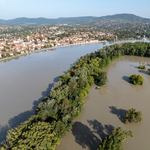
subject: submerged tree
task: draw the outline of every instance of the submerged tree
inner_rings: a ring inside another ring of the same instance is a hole
[[[97,81],[99,82],[97,83],[100,87],[101,86],[106,84],[107,81],[108,83],[107,74],[106,72],[101,72],[99,76]]]
[[[129,79],[130,79],[131,83],[136,84],[134,85],[140,84],[138,85],[143,85],[143,81],[144,81],[143,77],[140,75],[133,74],[135,75],[131,75]]]
[[[133,137],[133,133],[130,131],[127,132],[121,129],[123,128],[119,127],[115,129],[114,128],[113,135],[110,135],[104,138],[100,144],[97,150],[123,150],[123,142],[128,140],[127,139],[128,136]]]
[[[146,65],[142,65],[137,68],[145,70],[147,69],[146,66]]]
[[[136,111],[136,109],[132,108],[133,109],[128,109],[130,110],[126,111],[125,118],[125,124],[129,123],[133,123],[133,122],[137,123],[142,121],[142,115],[141,111]]]

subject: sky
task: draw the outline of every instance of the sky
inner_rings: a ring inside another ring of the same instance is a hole
[[[0,0],[0,19],[4,19],[5,20],[17,18],[21,17],[36,18],[40,17],[49,18],[69,17],[90,16],[94,16],[98,17],[103,16],[116,14],[127,13],[133,14],[146,18],[150,18],[150,10],[149,8],[150,4],[150,0]]]

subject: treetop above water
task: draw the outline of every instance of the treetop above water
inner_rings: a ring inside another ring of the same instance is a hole
[[[133,55],[145,57],[150,57],[150,43],[125,43],[121,44],[116,44],[109,46],[103,48],[94,53],[88,54],[80,58],[78,62],[75,63],[67,73],[66,75],[62,75],[57,83],[55,83],[48,97],[44,98],[42,102],[38,105],[37,110],[37,115],[31,117],[26,121],[16,128],[9,131],[6,142],[2,146],[2,148],[8,147],[10,149],[26,149],[24,148],[33,149],[41,148],[44,149],[49,149],[53,150],[59,143],[59,139],[62,138],[71,127],[72,125],[72,121],[75,117],[79,115],[84,105],[84,99],[88,93],[88,88],[95,82],[100,82],[100,86],[101,85],[105,84],[107,80],[106,74],[102,72],[102,69],[109,65],[111,61],[123,55]],[[30,143],[30,136],[25,136],[26,134],[31,135],[41,134],[41,130],[44,141],[42,141],[38,137],[34,142]],[[49,132],[46,132],[49,125]],[[40,126],[45,126],[45,130]]]

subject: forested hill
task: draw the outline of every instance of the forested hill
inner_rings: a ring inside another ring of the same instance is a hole
[[[0,24],[16,25],[27,24],[33,24],[37,25],[44,24],[91,24],[100,23],[102,21],[114,21],[118,20],[121,21],[138,22],[150,22],[150,19],[146,18],[144,18],[137,16],[133,14],[115,14],[117,15],[113,15],[98,17],[87,16],[83,17],[78,17],[62,18],[53,19],[41,18],[28,18],[22,17],[24,18],[18,18],[10,20],[4,20],[0,19]]]
[[[38,24],[36,25],[45,24],[80,24],[85,23],[94,18],[97,18],[95,17],[85,16],[87,17],[78,17],[62,18],[53,19],[41,18],[25,18],[25,17],[13,19],[11,20],[1,20],[0,18],[0,24],[16,25],[27,24],[36,24],[34,25]]]
[[[131,22],[135,21],[139,22],[146,21],[150,21],[150,19],[146,18],[144,18],[137,16],[133,14],[118,14],[114,15],[110,15],[97,18],[100,20],[107,20],[105,19],[110,20],[118,20],[131,21]]]

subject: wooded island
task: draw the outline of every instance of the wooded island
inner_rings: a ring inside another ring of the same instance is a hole
[[[74,63],[71,69],[67,71],[67,74],[64,74],[60,77],[58,82],[54,83],[49,96],[44,98],[37,108],[37,114],[31,117],[20,125],[13,129],[9,131],[7,136],[7,140],[2,144],[0,149],[3,150],[7,148],[12,150],[19,149],[33,149],[54,150],[59,143],[60,139],[71,129],[73,123],[73,119],[77,117],[80,113],[85,104],[84,99],[89,92],[88,90],[90,86],[94,83],[100,86],[106,84],[107,80],[107,75],[105,72],[101,71],[110,64],[113,60],[125,55],[131,55],[145,57],[150,57],[150,43],[145,43],[138,42],[136,43],[129,43],[115,44],[110,46],[106,46],[93,53],[91,53],[81,57],[78,61]],[[114,131],[114,136],[118,131],[118,134],[123,131],[119,128]],[[124,135],[128,135],[132,136],[130,131]]]

